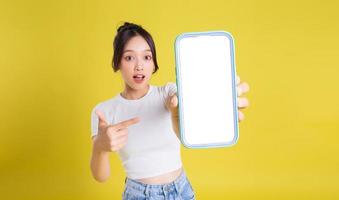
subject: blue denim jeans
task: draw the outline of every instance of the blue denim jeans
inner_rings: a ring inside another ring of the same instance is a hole
[[[183,169],[181,175],[177,179],[170,183],[166,184],[152,185],[154,184],[145,184],[126,177],[125,182],[125,188],[121,198],[124,200],[195,200],[195,194],[193,189]]]

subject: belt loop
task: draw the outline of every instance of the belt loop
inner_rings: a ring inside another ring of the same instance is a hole
[[[174,185],[178,195],[180,195],[181,191],[180,193],[180,189],[178,183],[179,182],[174,182]]]
[[[150,194],[149,189],[150,185],[148,184],[146,184],[144,193],[146,197],[147,200],[149,197],[149,192]]]
[[[162,185],[161,187],[163,194],[165,198],[166,200],[167,198],[168,187],[166,185]]]

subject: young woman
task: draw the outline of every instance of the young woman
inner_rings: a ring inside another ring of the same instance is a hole
[[[150,34],[140,26],[135,24],[127,22],[118,28],[114,41],[114,52],[112,64],[114,72],[120,72],[124,81],[125,88],[122,92],[112,98],[97,104],[93,109],[91,119],[93,147],[91,161],[91,171],[94,178],[100,182],[106,181],[110,175],[109,152],[117,152],[127,175],[122,199],[195,199],[195,194],[183,168],[180,155],[180,144],[178,126],[178,121],[176,87],[175,83],[168,83],[162,86],[154,86],[149,84],[150,78],[158,69],[154,42]],[[248,91],[249,86],[238,79],[237,88],[238,96]],[[239,108],[245,108],[248,104],[247,98],[238,98]],[[239,110],[239,121],[245,117]]]

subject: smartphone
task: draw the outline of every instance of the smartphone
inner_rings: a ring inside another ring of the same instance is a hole
[[[188,148],[203,148],[226,147],[234,145],[239,138],[236,82],[236,74],[234,50],[234,39],[230,33],[223,31],[209,31],[207,32],[195,32],[183,33],[177,36],[175,40],[176,83],[177,87],[179,121],[180,139],[183,145]]]

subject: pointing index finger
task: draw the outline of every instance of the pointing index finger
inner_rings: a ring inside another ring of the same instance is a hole
[[[134,118],[120,122],[112,126],[118,130],[120,129],[127,128],[127,127],[137,123],[141,120],[137,117]]]

